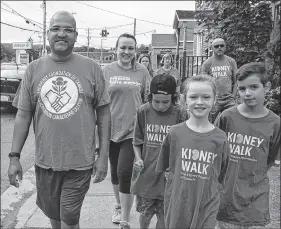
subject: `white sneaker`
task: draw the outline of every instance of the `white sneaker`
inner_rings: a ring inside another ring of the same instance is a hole
[[[121,209],[121,205],[116,205],[113,211],[112,222],[116,224],[119,224],[121,220],[121,211],[122,213]]]
[[[275,160],[274,165],[275,167],[279,167],[280,165],[280,160]]]
[[[130,229],[131,228],[129,222],[125,221],[121,221],[119,225],[119,229]]]

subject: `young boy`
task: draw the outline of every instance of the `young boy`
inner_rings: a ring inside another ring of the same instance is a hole
[[[166,74],[161,74],[153,77],[150,86],[150,93],[148,97],[149,102],[143,105],[138,109],[135,124],[133,143],[133,147],[135,155],[135,160],[131,185],[131,193],[136,195],[136,210],[140,213],[139,220],[141,229],[148,228],[152,217],[156,214],[158,220],[157,223],[156,228],[165,228],[164,223],[164,212],[163,203],[165,184],[165,177],[163,172],[155,172],[156,164],[161,145],[171,126],[182,122],[186,120],[188,115],[186,109],[179,105],[174,105],[177,100],[176,87],[176,80],[172,75]]]
[[[280,118],[271,111],[264,107],[265,94],[270,88],[270,83],[267,78],[265,66],[261,63],[250,63],[244,65],[238,70],[237,77],[238,90],[242,103],[237,106],[224,111],[218,119],[217,126],[223,130],[227,135],[231,150],[230,164],[227,175],[226,192],[221,194],[221,201],[219,211],[217,217],[219,228],[255,228],[262,227],[270,223],[269,202],[269,181],[267,172],[274,163],[274,161],[280,151]]]

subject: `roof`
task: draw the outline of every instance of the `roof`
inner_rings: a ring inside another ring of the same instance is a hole
[[[177,14],[179,20],[192,19],[196,18],[195,17],[195,11],[190,11],[180,10],[176,10],[176,14]]]
[[[152,34],[152,44],[151,42],[152,47],[176,47],[177,45],[177,39],[175,34]]]
[[[177,29],[178,27],[178,25],[179,21],[183,21],[191,19],[193,19],[194,21],[195,17],[195,11],[180,10],[176,10],[173,24],[173,29]]]

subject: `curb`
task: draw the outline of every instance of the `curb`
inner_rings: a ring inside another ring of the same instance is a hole
[[[22,229],[35,212],[37,210],[38,206],[35,204],[34,204],[36,201],[37,193],[34,193],[31,197],[27,199],[22,207],[21,207],[19,212],[15,220],[16,224],[13,228],[18,229]]]

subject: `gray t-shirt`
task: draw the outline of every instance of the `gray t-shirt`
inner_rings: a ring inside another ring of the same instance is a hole
[[[96,123],[95,108],[109,103],[110,101],[102,71],[100,67],[97,63],[90,59],[77,54],[73,53],[70,59],[64,62],[57,62],[51,59],[49,55],[36,60],[29,64],[15,98],[13,105],[19,109],[32,112],[33,116],[33,125],[35,136],[35,162],[39,167],[46,168],[51,168],[58,171],[71,169],[84,170],[92,167],[95,160],[94,156],[95,148],[95,127]]]
[[[152,74],[155,76],[159,74],[169,74],[175,77],[177,85],[178,90],[181,84],[180,72],[175,68],[172,67],[171,69],[167,71],[162,67],[160,68],[159,68]]]
[[[111,101],[110,105],[111,115],[111,140],[115,142],[120,142],[133,137],[133,133],[135,117],[136,113],[138,107],[147,101],[147,96],[149,92],[150,82],[151,78],[147,69],[147,68],[138,63],[136,63],[133,69],[123,69],[116,61],[104,67],[103,70],[106,82],[108,86],[108,90],[110,97]]]
[[[216,224],[216,215],[218,210],[220,198],[219,197],[219,190],[224,188],[226,170],[228,165],[230,149],[227,140],[226,134],[221,130],[216,127],[213,130],[206,133],[199,133],[192,130],[184,123],[172,126],[162,145],[156,168],[156,171],[164,171],[169,168],[169,174],[165,189],[164,202],[165,222],[166,228],[214,228]]]
[[[233,82],[234,82],[237,70],[237,66],[236,61],[232,58],[226,55],[225,54],[223,60],[218,60],[213,56],[207,59],[202,65],[201,69],[201,73],[204,73],[210,75],[215,78],[216,85],[217,89],[217,95],[218,103],[222,100],[227,100],[232,97],[232,92]]]
[[[165,112],[159,112],[154,109],[150,103],[146,103],[138,109],[136,119],[134,131],[133,144],[142,146],[142,150],[141,157],[144,162],[144,168],[141,172],[137,172],[134,168],[133,170],[131,186],[131,193],[140,196],[147,198],[158,199],[164,200],[165,178],[163,172],[155,172],[157,159],[161,148],[161,144],[169,131],[171,126],[185,121],[188,117],[186,109],[184,107],[171,105],[169,109]]]
[[[230,144],[231,152],[230,160],[226,183],[226,192],[221,194],[221,202],[219,212],[217,218],[218,220],[233,224],[238,224],[247,226],[256,225],[265,225],[270,222],[269,201],[269,180],[267,175],[267,171],[272,165],[280,149],[280,118],[271,111],[264,117],[260,118],[247,118],[240,114],[236,106],[224,111],[219,118],[217,125],[226,133]]]

